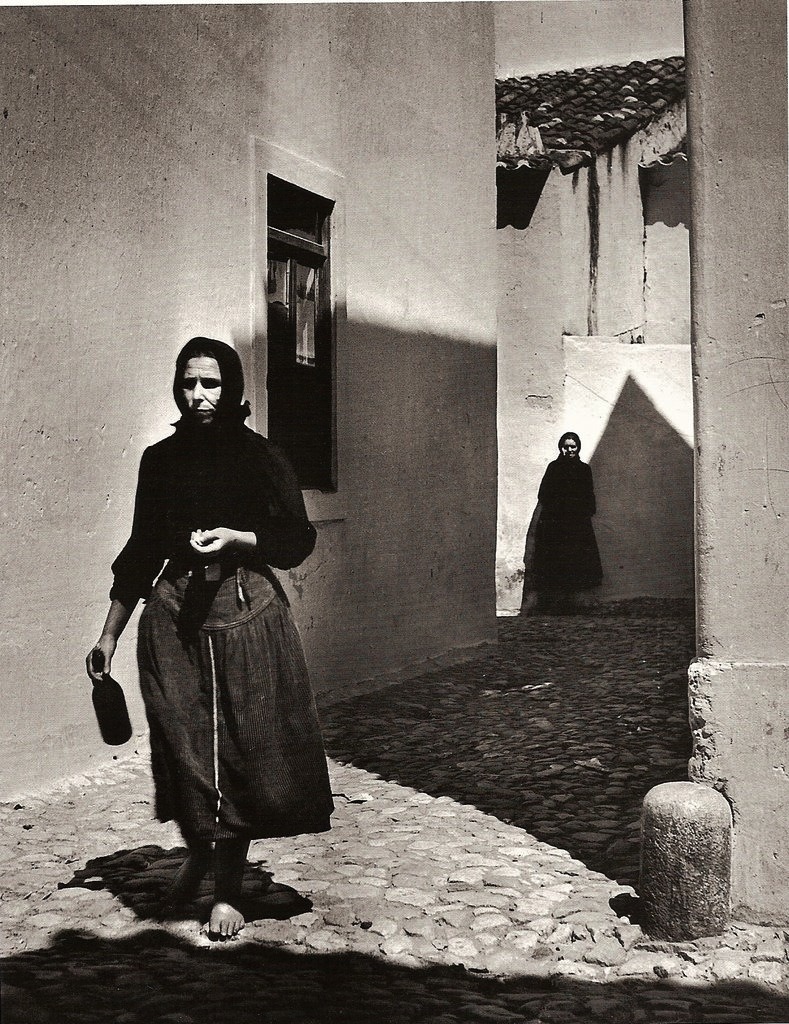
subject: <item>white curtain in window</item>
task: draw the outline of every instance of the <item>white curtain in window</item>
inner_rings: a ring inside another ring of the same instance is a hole
[[[311,366],[315,366],[315,322],[316,310],[315,297],[316,269],[298,264],[296,285],[297,297],[296,311],[297,339],[296,360],[298,364]]]

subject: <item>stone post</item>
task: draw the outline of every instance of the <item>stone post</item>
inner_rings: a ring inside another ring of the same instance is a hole
[[[673,941],[684,941],[721,933],[729,922],[731,859],[731,811],[724,797],[709,787],[689,782],[675,782],[655,786],[647,795],[643,803],[641,845],[641,867],[639,893],[644,911],[644,929],[650,936]]]
[[[721,789],[732,807],[734,824],[732,879],[733,912],[752,921],[789,922],[789,641],[789,342],[787,322],[787,41],[785,4],[769,0],[684,0],[688,62],[688,131],[691,178],[691,265],[696,436],[696,541],[698,657],[690,671],[690,715],[694,744],[689,778]]]

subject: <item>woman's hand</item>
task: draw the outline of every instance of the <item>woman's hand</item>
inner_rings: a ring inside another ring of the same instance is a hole
[[[228,552],[234,548],[238,536],[237,531],[222,527],[208,530],[195,530],[190,537],[190,546],[202,556],[217,557],[223,552]]]
[[[110,673],[112,659],[116,649],[118,639],[123,632],[132,614],[137,603],[137,598],[126,601],[115,598],[111,602],[102,633],[97,643],[86,656],[86,667],[89,678],[95,682],[101,681],[104,674]]]
[[[112,659],[118,642],[114,636],[104,633],[86,657],[86,667],[89,678],[95,682],[100,682],[105,674],[110,673]]]
[[[244,552],[254,552],[257,546],[257,538],[255,533],[250,531],[240,531],[222,527],[209,530],[199,530],[193,531],[190,537],[190,544],[192,548],[207,560],[216,559],[223,553],[227,553],[231,551]]]

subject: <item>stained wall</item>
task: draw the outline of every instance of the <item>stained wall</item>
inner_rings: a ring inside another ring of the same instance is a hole
[[[564,372],[562,343],[567,301],[578,295],[584,299],[568,312],[580,324],[586,321],[586,292],[580,282],[588,278],[588,269],[577,265],[570,248],[577,239],[577,251],[584,252],[587,223],[582,204],[573,202],[574,189],[583,190],[587,172],[582,170],[575,182],[554,172],[550,173],[528,229],[504,227],[497,230],[499,298],[498,331],[498,462],[498,538],[496,570],[498,608],[506,612],[519,610],[524,580],[524,552],[530,519],[534,509],[549,437],[561,433],[564,414]]]
[[[258,297],[260,183],[274,152],[335,182],[337,198],[337,379],[338,493],[305,495],[320,536],[311,560],[286,577],[317,690],[332,694],[494,637],[493,565],[495,538],[495,353],[492,17],[485,5],[326,5],[4,9],[2,13],[4,234],[2,323],[4,511],[0,565],[7,581],[2,597],[4,793],[37,784],[107,759],[91,717],[83,659],[104,621],[112,560],[128,533],[138,460],[144,447],[167,433],[175,413],[169,391],[174,354],[193,333],[212,335],[237,345],[245,362],[257,428],[265,431],[264,336]],[[138,737],[145,725],[136,690],[134,620],[121,642],[114,673],[126,684]]]
[[[677,156],[664,164],[658,163],[642,172],[641,178],[644,213],[645,276],[644,289],[646,327],[648,344],[690,344],[690,297],[689,246],[690,202],[689,167],[685,156]]]

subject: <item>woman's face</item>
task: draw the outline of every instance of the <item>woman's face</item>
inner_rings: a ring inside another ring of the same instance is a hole
[[[560,450],[561,454],[569,458],[574,458],[578,456],[579,447],[574,438],[568,438],[563,439]]]
[[[185,401],[191,417],[201,423],[208,424],[214,420],[222,389],[221,384],[221,373],[216,359],[206,356],[197,356],[188,360],[184,371],[181,386]]]

